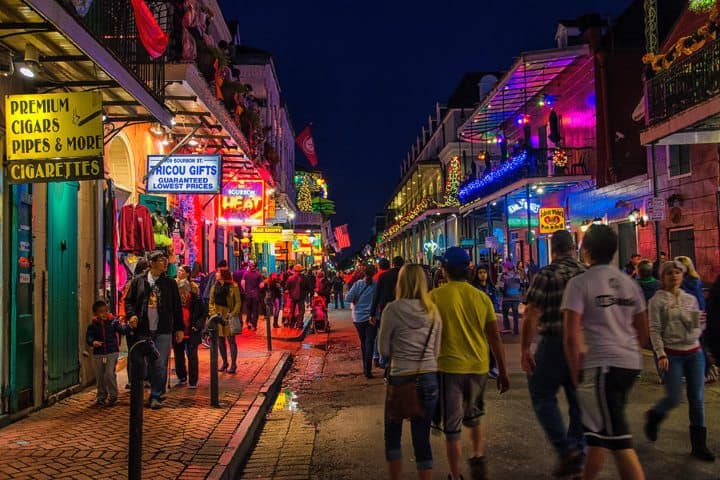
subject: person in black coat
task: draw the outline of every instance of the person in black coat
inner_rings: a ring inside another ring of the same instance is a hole
[[[201,342],[201,334],[205,326],[208,313],[208,309],[198,295],[192,291],[192,284],[187,280],[179,280],[177,284],[180,295],[183,314],[184,330],[184,338],[182,342],[175,342],[174,347],[175,368],[179,386],[187,383],[189,378],[189,389],[197,388],[199,364],[198,359],[198,347]]]
[[[378,328],[382,317],[382,312],[389,303],[395,300],[395,292],[400,270],[404,263],[404,259],[400,256],[393,257],[392,268],[381,274],[377,281],[377,287],[373,298],[373,302],[371,308],[371,313],[370,323]],[[379,354],[376,346],[374,354],[375,366],[379,368],[384,368],[387,361],[387,359]]]
[[[706,333],[705,331],[706,340],[706,344],[713,356],[716,363],[720,362],[720,276],[718,276],[711,288],[709,294],[706,304],[707,320]]]

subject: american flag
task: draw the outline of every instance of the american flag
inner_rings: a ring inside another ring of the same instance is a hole
[[[339,226],[335,228],[335,236],[337,243],[337,245],[340,249],[349,248],[351,244],[350,237],[348,231],[348,225],[344,224]]]

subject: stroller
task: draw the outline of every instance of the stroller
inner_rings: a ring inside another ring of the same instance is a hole
[[[325,298],[319,295],[313,297],[311,305],[311,313],[312,321],[311,323],[313,332],[323,330],[328,333],[330,329],[327,304]]]

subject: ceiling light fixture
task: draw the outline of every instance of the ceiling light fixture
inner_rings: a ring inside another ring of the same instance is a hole
[[[40,64],[40,57],[38,49],[32,44],[27,43],[25,48],[24,57],[24,65],[18,69],[22,75],[28,78],[35,78],[35,70],[39,68]]]

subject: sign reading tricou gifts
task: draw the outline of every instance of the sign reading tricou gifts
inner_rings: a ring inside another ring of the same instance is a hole
[[[147,178],[147,193],[186,193],[210,194],[220,192],[221,176],[221,162],[220,155],[172,155],[168,156],[158,155],[148,155],[147,160],[148,173]]]
[[[60,93],[29,95],[6,95],[5,101],[6,147],[8,180],[12,183],[35,183],[97,179],[105,177],[102,159],[104,146],[102,97],[99,92]]]
[[[559,207],[553,207],[549,208],[539,208],[539,223],[540,233],[552,233],[559,230],[565,229],[565,220],[564,209]]]

